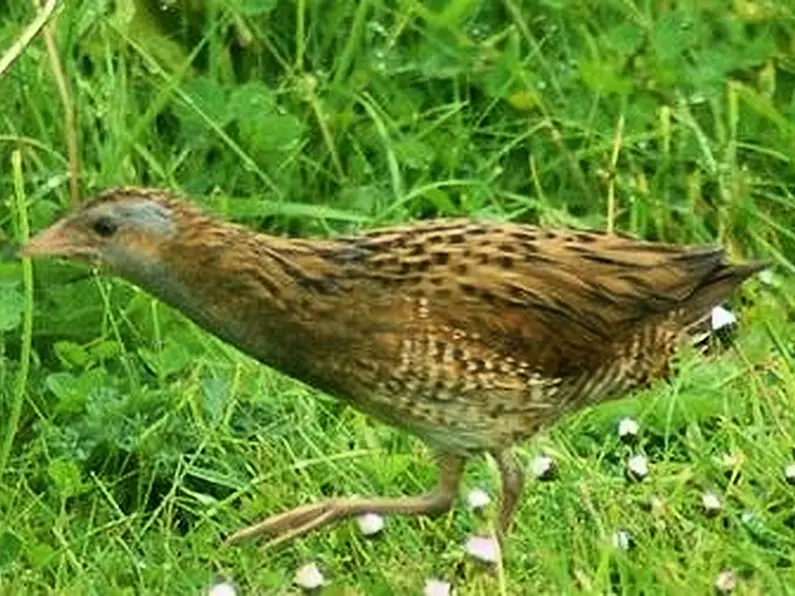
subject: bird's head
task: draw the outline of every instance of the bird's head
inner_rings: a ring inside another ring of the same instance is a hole
[[[186,219],[199,215],[185,204],[173,198],[164,191],[144,189],[113,189],[105,192],[82,205],[78,209],[36,235],[22,248],[21,255],[32,257],[55,257],[109,268],[124,276],[130,276],[148,263],[162,262],[166,253],[185,227]]]

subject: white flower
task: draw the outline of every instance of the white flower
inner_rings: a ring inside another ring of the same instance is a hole
[[[615,532],[613,536],[613,546],[618,549],[627,551],[632,545],[632,537],[628,531],[624,530],[620,530]]]
[[[532,459],[530,465],[530,470],[534,477],[542,480],[551,478],[555,471],[555,462],[549,455],[538,455]]]
[[[479,510],[485,508],[492,501],[486,492],[479,488],[475,488],[467,493],[467,501],[470,508],[474,510]]]
[[[384,520],[382,516],[375,513],[367,513],[356,518],[360,531],[366,536],[371,536],[380,532],[384,527]]]
[[[318,588],[325,584],[325,579],[317,566],[313,563],[308,563],[299,568],[296,572],[295,579],[295,583],[300,587],[306,590],[313,590]]]
[[[790,484],[795,484],[795,463],[791,463],[786,466],[784,470],[785,480]]]
[[[230,582],[222,581],[217,583],[210,587],[207,593],[207,596],[236,596],[237,593],[234,587]]]
[[[619,421],[618,430],[619,437],[623,440],[634,438],[639,433],[639,426],[636,420],[626,416]]]
[[[723,569],[717,576],[714,583],[715,590],[721,593],[728,593],[733,591],[736,587],[736,578],[734,572],[730,569]]]
[[[643,455],[639,454],[630,458],[627,463],[627,468],[631,475],[640,480],[646,477],[649,473],[649,468],[647,458]]]
[[[717,330],[736,324],[737,318],[733,313],[721,306],[717,306],[712,309],[711,316],[711,325],[713,330]]]
[[[758,279],[763,283],[767,285],[778,285],[776,277],[770,269],[766,269],[758,273]]]
[[[452,591],[450,583],[440,580],[431,578],[427,580],[423,592],[424,596],[451,596]]]
[[[702,504],[707,514],[714,514],[722,509],[722,504],[718,496],[714,492],[708,491],[702,494]]]
[[[500,548],[498,542],[494,539],[490,537],[472,536],[466,543],[465,548],[466,552],[474,558],[487,563],[496,563],[500,557]]]

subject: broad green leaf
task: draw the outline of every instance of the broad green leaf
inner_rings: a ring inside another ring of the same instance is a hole
[[[420,140],[414,139],[407,139],[395,142],[394,149],[396,155],[400,162],[410,167],[418,169],[428,168],[433,161],[435,154],[435,149],[429,144]]]
[[[201,145],[202,141],[213,137],[205,118],[208,118],[220,127],[224,127],[233,116],[225,89],[216,81],[206,77],[199,77],[186,85],[185,91],[195,106],[181,105],[177,111],[183,127],[182,133],[189,142]]]
[[[70,341],[59,341],[54,344],[53,348],[56,355],[62,363],[68,367],[76,367],[80,368],[84,367],[91,361],[88,352],[82,346]]]
[[[229,111],[235,118],[243,144],[252,152],[285,150],[295,146],[300,139],[303,128],[301,122],[291,114],[279,111],[274,94],[261,82],[252,82],[239,87],[230,96]]]
[[[624,55],[633,54],[644,40],[644,32],[640,27],[632,23],[626,22],[611,28],[605,34],[604,39],[609,47],[614,51]]]
[[[74,461],[65,459],[55,459],[50,462],[48,466],[48,475],[52,481],[58,494],[63,498],[68,498],[76,495],[82,493],[83,486],[80,469]]]
[[[632,82],[630,78],[620,75],[616,70],[616,65],[603,61],[584,61],[580,69],[583,81],[588,87],[602,94],[608,94],[615,93],[622,95],[629,93],[632,89]]]
[[[30,564],[34,568],[44,567],[50,564],[54,558],[58,556],[57,550],[45,542],[38,542],[31,545],[26,545],[25,551],[26,559]]]
[[[239,120],[245,120],[272,113],[276,110],[277,104],[274,93],[263,83],[259,81],[253,81],[234,88],[229,97],[228,108],[233,117]]]
[[[210,378],[203,381],[202,386],[204,399],[203,402],[205,413],[209,416],[211,423],[217,423],[221,418],[223,411],[223,406],[229,391],[230,382],[226,379],[218,378]]]
[[[103,341],[89,348],[89,352],[92,360],[98,360],[100,361],[115,358],[121,351],[121,346],[118,342],[107,340],[108,341]]]
[[[65,400],[71,398],[77,390],[77,378],[72,373],[66,372],[57,372],[51,374],[46,377],[45,382],[46,387],[60,400]]]
[[[672,60],[686,52],[698,39],[688,15],[679,11],[673,11],[663,15],[654,25],[651,37],[652,45],[658,57],[664,61]]]
[[[24,298],[22,293],[16,289],[15,285],[0,285],[0,332],[16,329],[21,323],[24,306]]]
[[[48,375],[45,379],[45,386],[58,398],[57,413],[67,413],[71,414],[83,411],[88,400],[92,393],[112,385],[112,379],[105,369],[97,367],[83,372],[79,375],[69,372],[58,372]]]
[[[7,567],[13,563],[18,556],[22,546],[22,542],[17,535],[9,531],[5,531],[0,536],[0,569]]]
[[[490,96],[505,97],[516,91],[517,85],[531,78],[530,73],[524,72],[520,52],[520,42],[517,34],[511,34],[508,38],[502,50],[498,53],[493,65],[488,70],[483,78],[484,89]],[[525,85],[520,86],[524,89]]]
[[[178,372],[188,365],[191,359],[191,355],[188,349],[182,344],[178,342],[170,342],[162,350],[156,351],[146,348],[140,348],[138,351],[139,356],[143,359],[146,364],[158,377],[163,378]]]

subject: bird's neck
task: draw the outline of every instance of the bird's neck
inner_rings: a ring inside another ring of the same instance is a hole
[[[233,226],[221,226],[173,247],[162,261],[138,264],[132,271],[125,272],[125,277],[184,314],[198,325],[256,359],[304,382],[317,382],[310,367],[323,343],[317,333],[316,325],[304,324],[300,313],[312,296],[301,285],[302,280],[323,280],[322,272],[312,270],[312,252],[308,244],[259,234]]]

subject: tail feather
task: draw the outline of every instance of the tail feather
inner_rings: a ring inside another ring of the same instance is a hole
[[[729,296],[733,290],[753,275],[769,267],[771,263],[756,261],[747,263],[733,265],[721,263],[705,276],[700,284],[696,287],[688,298],[683,301],[682,306],[685,327],[696,324],[704,318],[711,310]]]

